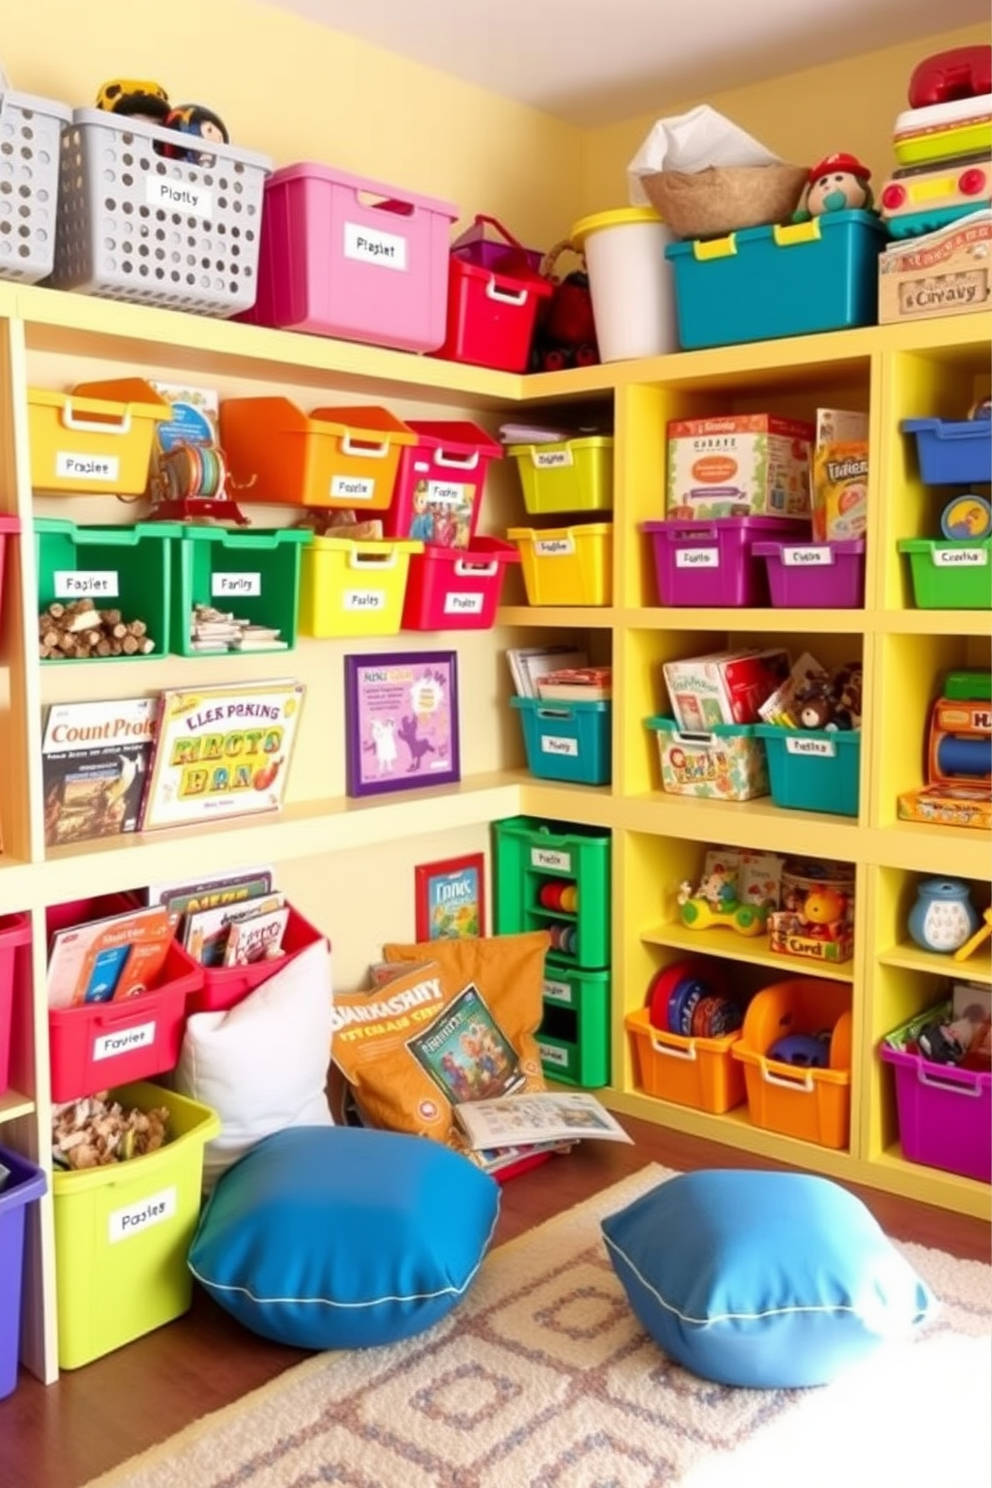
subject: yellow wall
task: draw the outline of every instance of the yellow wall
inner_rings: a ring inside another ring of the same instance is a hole
[[[989,26],[975,26],[856,57],[849,61],[810,68],[774,80],[709,96],[664,104],[652,112],[594,132],[587,138],[584,155],[583,211],[594,212],[628,204],[626,166],[658,118],[676,115],[705,101],[791,163],[812,165],[830,151],[843,150],[857,154],[872,170],[876,186],[893,167],[892,128],[896,115],[907,108],[906,88],[914,65],[926,56],[949,47],[989,40]]]

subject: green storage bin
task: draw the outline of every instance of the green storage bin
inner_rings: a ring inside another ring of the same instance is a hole
[[[613,507],[613,436],[591,436],[538,444],[518,444],[509,446],[507,453],[516,460],[526,512],[533,514],[574,513],[589,511],[611,511]]]
[[[124,623],[142,620],[155,647],[146,654],[86,658],[97,663],[156,659],[169,649],[172,541],[183,531],[181,523],[141,522],[125,526],[81,526],[68,519],[38,518],[34,521],[37,561],[39,614],[52,603],[89,599],[97,610],[120,609]],[[60,664],[76,658],[46,658],[44,664]]]
[[[901,539],[897,545],[899,553],[909,555],[915,603],[918,608],[953,610],[958,609],[992,609],[992,537],[972,543],[918,538]]]
[[[792,809],[857,816],[859,807],[859,786],[861,731],[791,729],[772,725],[754,725],[755,735],[765,740],[772,798],[776,805]]]
[[[602,1087],[610,1083],[610,972],[606,970],[591,971],[571,967],[550,956],[546,958],[543,990],[544,1015],[537,1036],[544,1073],[553,1080],[586,1088]]]
[[[312,540],[312,531],[302,528],[237,531],[194,525],[183,527],[173,555],[172,576],[171,650],[180,656],[238,652],[240,647],[223,640],[210,645],[193,645],[191,622],[195,605],[209,605],[246,621],[251,625],[279,631],[278,641],[252,643],[251,651],[290,649],[296,645],[302,548]]]
[[[495,901],[495,933],[516,933],[556,927],[569,931],[567,953],[556,957],[560,964],[587,970],[604,970],[610,963],[611,835],[609,829],[566,824],[520,816],[494,823]],[[541,904],[540,891],[546,882],[568,883],[576,887],[577,901],[574,913]]]
[[[611,779],[611,751],[612,705],[611,701],[564,702],[514,696],[510,700],[521,716],[528,767],[535,777],[581,784],[608,785]]]

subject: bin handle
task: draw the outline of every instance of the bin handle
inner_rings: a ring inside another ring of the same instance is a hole
[[[691,1041],[685,1049],[679,1046],[671,1046],[658,1042],[652,1037],[650,1041],[652,1049],[657,1054],[686,1061],[695,1062],[698,1058],[695,1042]]]
[[[376,568],[382,570],[394,568],[398,560],[398,554],[395,549],[390,552],[381,554],[371,553],[364,554],[357,551],[350,554],[348,561],[349,567],[356,568]]]
[[[566,706],[553,707],[545,705],[539,707],[535,710],[538,717],[543,718],[568,718],[572,716],[573,708]]]
[[[952,1077],[956,1073],[959,1077],[966,1075],[967,1071],[954,1071],[949,1069],[944,1075],[940,1076],[929,1073],[922,1061],[918,1066],[917,1074],[920,1084],[945,1092],[954,1093],[978,1098],[982,1093],[981,1085],[977,1082],[972,1083],[962,1079],[956,1080]]]
[[[87,419],[74,414],[70,404],[66,403],[63,408],[61,418],[64,426],[75,431],[98,433],[110,435],[117,437],[127,435],[131,426],[131,413],[128,409],[118,422]]]
[[[779,1086],[786,1089],[810,1094],[814,1093],[814,1084],[812,1072],[808,1070],[801,1072],[794,1078],[784,1076],[772,1073],[764,1059],[761,1063],[762,1078],[769,1084]]]
[[[499,565],[498,560],[490,563],[482,563],[474,564],[469,560],[457,560],[454,564],[456,577],[470,577],[485,578],[494,576],[498,571]]]
[[[487,283],[485,292],[488,297],[499,302],[515,306],[522,306],[526,303],[529,291],[525,289],[515,292],[500,289],[491,277]]]
[[[666,534],[672,542],[680,544],[688,542],[711,541],[719,541],[719,534],[715,526],[693,526],[692,530],[678,531],[666,530]]]
[[[357,442],[352,438],[351,434],[346,432],[341,439],[342,453],[356,457],[380,459],[384,458],[389,454],[390,444],[388,439],[378,444],[369,441]]]
[[[132,996],[116,1002],[110,1002],[103,1005],[106,1011],[102,1011],[95,1021],[99,1027],[116,1026],[123,1023],[136,1021],[136,997]],[[156,1013],[152,1012],[150,1016],[154,1019]],[[146,989],[146,991],[152,991],[157,989]]]
[[[479,453],[477,450],[463,456],[448,455],[441,451],[435,452],[435,463],[439,466],[469,470],[476,468],[479,462]]]

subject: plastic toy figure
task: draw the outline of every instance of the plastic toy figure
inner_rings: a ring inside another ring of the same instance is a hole
[[[208,144],[226,144],[230,143],[228,130],[218,115],[206,107],[192,104],[183,104],[171,108],[165,121],[165,126],[182,134],[203,140]],[[166,152],[176,158],[181,158],[196,164],[208,163],[212,158],[211,151],[194,148],[169,147]]]
[[[846,153],[836,152],[827,156],[809,171],[804,204],[794,215],[794,221],[808,221],[813,217],[836,211],[857,209],[869,211],[874,210],[874,199],[870,184],[871,172],[857,157]]]

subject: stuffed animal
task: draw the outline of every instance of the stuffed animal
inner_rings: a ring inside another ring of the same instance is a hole
[[[835,152],[825,157],[809,171],[804,203],[794,216],[795,221],[808,221],[813,217],[836,211],[857,209],[868,211],[874,210],[874,200],[870,184],[871,172],[857,157],[847,153]]]
[[[230,140],[227,127],[216,113],[202,105],[182,104],[170,109],[165,120],[166,127],[186,136],[212,144],[228,144]],[[212,157],[210,151],[195,147],[168,145],[165,150],[168,155],[198,164],[207,163]]]
[[[163,125],[170,111],[170,103],[165,89],[155,81],[123,79],[117,78],[105,82],[97,92],[96,105],[98,109],[152,124]]]

